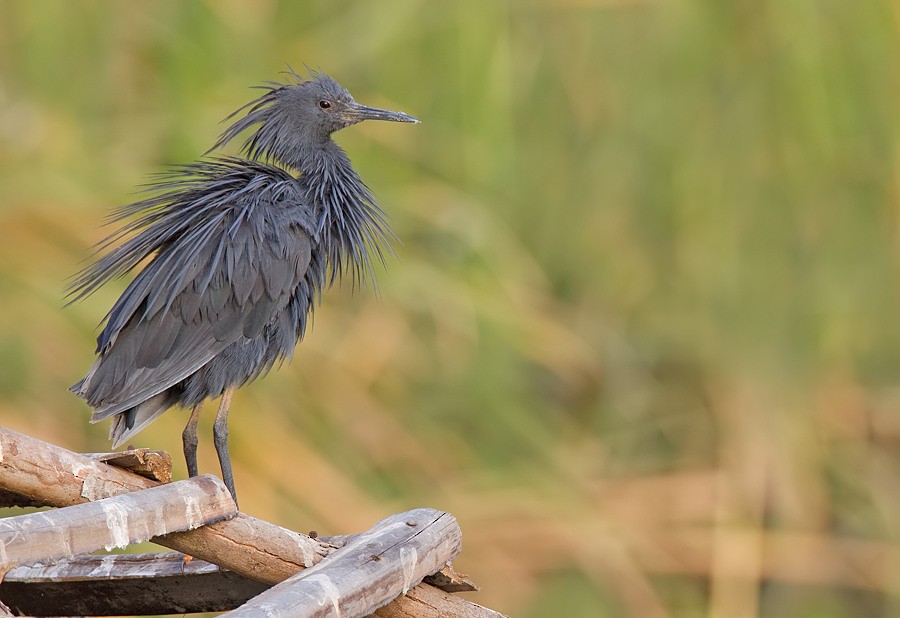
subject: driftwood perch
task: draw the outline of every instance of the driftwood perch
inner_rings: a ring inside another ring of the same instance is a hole
[[[96,502],[78,505],[65,509],[54,510],[0,519],[0,573],[4,573],[16,565],[71,557],[104,549],[120,548],[171,532],[190,530],[230,517],[238,512],[228,490],[220,480],[210,475],[198,477],[138,492],[107,498]]]
[[[404,595],[425,577],[441,569],[443,565],[458,554],[461,548],[461,532],[455,518],[448,514],[430,509],[417,510],[391,516],[357,537],[316,566],[300,572],[250,601],[240,608],[226,615],[232,618],[248,618],[265,614],[270,618],[313,615],[329,607],[336,616],[365,616],[397,597],[398,589]]]
[[[136,612],[123,610],[116,613],[207,611],[229,609],[247,599],[241,597],[253,593],[252,586],[271,586],[310,566],[321,565],[305,577],[298,577],[300,590],[321,579],[322,574],[340,583],[339,594],[353,595],[354,587],[344,577],[362,571],[359,567],[346,569],[346,559],[367,546],[374,532],[336,537],[335,543],[314,539],[238,512],[233,518],[191,530],[154,537],[153,541],[197,558],[196,564],[212,563],[203,574],[212,588],[220,584],[223,576],[237,578],[245,592],[232,595],[214,608],[196,604],[190,610],[174,601],[167,606],[148,605]],[[15,501],[65,507],[131,492],[152,493],[143,491],[162,483],[0,427],[0,496],[13,496]],[[427,508],[396,516],[410,520],[426,513],[436,522],[453,522],[442,530],[447,537],[426,545],[434,550],[411,561],[409,547],[419,547],[414,540],[382,548],[386,569],[374,569],[370,574],[371,591],[379,600],[364,608],[348,602],[342,616],[362,616],[387,602],[375,615],[384,617],[417,616],[499,617],[497,613],[423,583],[404,593],[428,573],[438,571],[459,550],[459,529],[451,515]],[[0,587],[0,600],[8,601],[17,589],[26,601],[35,597],[23,591],[22,586],[51,585],[53,568],[74,568],[85,557],[58,564],[15,569]],[[470,582],[457,576],[448,565],[434,582],[452,589],[474,589]],[[154,578],[157,583],[174,582],[173,573],[148,572],[144,584]],[[199,574],[186,567],[183,575],[193,590]],[[44,616],[39,609],[18,605],[18,611]],[[329,615],[331,604],[323,610],[320,606],[315,615]],[[92,612],[66,608],[66,613],[88,614]],[[291,616],[314,615],[292,610]],[[56,591],[65,589],[63,582],[57,582]],[[392,571],[402,573],[399,577],[384,574]],[[146,563],[156,563],[154,558],[142,558]],[[57,604],[55,614],[60,614],[63,606]],[[226,576],[221,567],[233,572]],[[275,589],[264,594],[279,594]],[[294,590],[293,581],[286,589]]]

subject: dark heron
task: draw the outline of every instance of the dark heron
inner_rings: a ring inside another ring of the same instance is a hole
[[[223,133],[211,150],[216,150],[251,128],[241,150],[249,158],[210,158],[163,173],[150,184],[151,197],[114,210],[110,222],[134,218],[102,242],[98,251],[109,251],[75,277],[70,290],[74,301],[90,294],[111,279],[122,276],[149,259],[106,316],[97,343],[97,359],[83,379],[71,388],[93,408],[91,423],[112,417],[110,437],[116,449],[175,404],[192,410],[182,438],[189,476],[197,476],[197,423],[204,399],[222,397],[214,425],[214,441],[225,484],[236,498],[227,444],[227,417],[234,388],[259,377],[291,355],[305,331],[314,301],[324,289],[346,273],[355,283],[372,276],[373,258],[381,262],[393,236],[381,210],[342,149],[330,139],[333,132],[366,120],[419,122],[407,114],[359,105],[344,88],[326,74],[312,73],[306,79],[290,70],[288,83],[268,82],[262,95],[227,118],[239,117]]]

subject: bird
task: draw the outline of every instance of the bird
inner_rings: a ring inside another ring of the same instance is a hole
[[[119,227],[97,245],[94,261],[73,276],[68,289],[71,303],[85,298],[110,281],[136,273],[101,322],[95,360],[84,377],[69,389],[93,408],[90,423],[111,419],[109,436],[115,450],[173,406],[191,410],[181,441],[189,477],[197,476],[197,426],[204,400],[221,398],[212,431],[224,483],[237,503],[228,445],[228,416],[234,390],[290,359],[324,290],[346,277],[356,284],[374,280],[375,263],[383,264],[396,238],[385,214],[343,150],[331,138],[335,132],[368,119],[418,124],[419,120],[404,113],[358,104],[343,86],[323,72],[310,70],[304,76],[288,68],[285,79],[261,84],[262,94],[224,119],[230,123],[209,151],[193,163],[172,166],[151,178],[144,199],[114,209],[106,221]],[[212,155],[247,131],[238,156]]]

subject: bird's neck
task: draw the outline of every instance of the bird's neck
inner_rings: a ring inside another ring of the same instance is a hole
[[[373,199],[370,193],[354,169],[346,153],[329,138],[325,143],[309,148],[294,166],[300,173],[300,181],[306,190],[308,202],[314,206],[319,234],[340,233],[340,229],[331,229],[344,218],[365,209],[364,204]]]
[[[354,280],[372,277],[372,254],[380,261],[384,250],[390,250],[390,240],[393,235],[374,197],[353,168],[345,152],[329,139],[327,144],[315,149],[311,149],[295,167],[300,173],[299,179],[305,190],[308,202],[313,206],[317,225],[316,239],[325,253],[332,281],[346,270],[351,270]]]

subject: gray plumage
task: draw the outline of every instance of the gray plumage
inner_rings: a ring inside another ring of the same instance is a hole
[[[101,244],[100,251],[109,251],[75,277],[70,291],[77,301],[112,279],[121,277],[149,259],[107,315],[97,342],[97,359],[84,378],[71,388],[93,408],[92,423],[113,417],[110,434],[115,449],[175,404],[191,408],[260,376],[291,355],[304,332],[316,298],[326,286],[348,273],[355,282],[372,276],[373,260],[381,261],[393,238],[382,211],[341,148],[330,139],[333,132],[367,119],[418,122],[407,115],[358,105],[331,77],[313,72],[307,80],[291,71],[289,84],[268,83],[263,94],[228,118],[247,112],[224,131],[212,151],[253,128],[241,151],[250,158],[211,158],[169,170],[150,183],[151,196],[113,211],[111,222],[130,220]],[[223,476],[231,477],[226,448],[223,462]],[[192,471],[186,427],[185,454]]]

